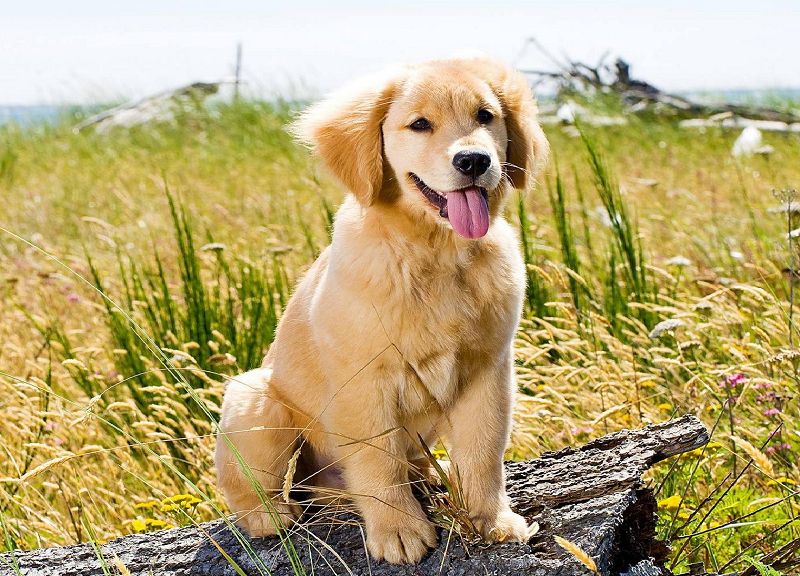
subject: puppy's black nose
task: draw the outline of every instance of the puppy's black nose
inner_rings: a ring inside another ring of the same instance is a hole
[[[491,158],[487,153],[479,151],[461,151],[456,154],[453,159],[453,165],[459,171],[464,174],[475,178],[485,173],[491,165]]]

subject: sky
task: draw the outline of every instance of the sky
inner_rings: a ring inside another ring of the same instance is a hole
[[[204,0],[0,0],[0,105],[84,103],[141,97],[198,80],[211,81],[229,77],[233,72],[237,42],[242,42],[244,77],[250,89],[264,96],[279,94],[308,97],[324,94],[349,80],[394,63],[418,61],[478,50],[523,68],[546,68],[547,60],[531,51],[519,58],[524,41],[533,35],[552,52],[593,63],[606,51],[625,57],[632,64],[633,75],[667,90],[698,90],[800,88],[800,0],[675,0],[656,2],[651,0],[447,1],[280,1],[231,0],[212,2]]]

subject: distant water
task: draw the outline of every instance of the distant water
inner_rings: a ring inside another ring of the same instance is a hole
[[[0,105],[0,124],[4,124],[10,122],[14,122],[20,125],[29,125],[43,123],[48,123],[56,121],[62,114],[67,113],[69,109],[64,107],[43,105],[27,106],[4,106]]]
[[[773,88],[769,89],[743,89],[721,90],[691,91],[681,93],[688,98],[701,102],[705,100],[714,101],[726,101],[741,104],[766,105],[785,105],[789,103],[797,103],[800,99],[800,89],[794,88]]]
[[[800,101],[800,89],[793,89],[780,88],[776,89],[756,90],[685,91],[680,94],[699,101],[708,100],[725,100],[738,103],[763,104],[770,104]],[[34,105],[30,106],[20,105],[7,106],[0,105],[0,126],[9,122],[14,122],[22,126],[27,126],[44,123],[52,123],[58,120],[63,115],[76,112],[76,107],[68,106]],[[82,111],[87,112],[97,111],[97,107],[90,107]],[[547,100],[546,96],[539,95],[540,101]]]

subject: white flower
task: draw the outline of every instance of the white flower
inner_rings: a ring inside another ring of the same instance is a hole
[[[754,126],[751,125],[744,128],[742,132],[736,140],[732,149],[732,155],[736,157],[745,156],[749,156],[753,154],[760,148],[762,140],[762,134],[760,130]]]
[[[679,327],[684,325],[683,321],[679,319],[669,319],[661,322],[656,325],[649,334],[649,338],[654,339],[660,337],[663,333],[667,332],[671,332]]]
[[[575,123],[575,106],[573,102],[569,102],[564,104],[557,110],[556,115],[557,118],[564,123],[571,124]]]
[[[760,147],[755,150],[754,149],[754,154],[758,155],[767,156],[773,153],[774,152],[774,148],[770,145],[766,145]]]
[[[612,227],[614,223],[608,212],[605,207],[601,206],[597,206],[594,212],[597,217],[605,227]],[[621,224],[621,217],[618,213],[614,219],[617,224]]]
[[[219,252],[224,250],[227,248],[224,244],[217,242],[213,242],[215,243],[210,243],[205,245],[201,247],[201,251],[208,251]]]
[[[744,259],[744,254],[738,251],[730,251],[730,256],[734,259],[740,261]]]
[[[768,209],[768,213],[795,213],[800,212],[800,201],[792,199],[790,199],[786,202],[783,202],[780,206],[773,208]]]
[[[666,263],[668,265],[683,267],[690,266],[692,261],[682,256],[676,256],[667,260]]]

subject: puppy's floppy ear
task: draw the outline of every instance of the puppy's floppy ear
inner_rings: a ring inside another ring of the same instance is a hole
[[[498,95],[504,108],[506,126],[508,136],[507,155],[507,174],[513,186],[521,190],[527,190],[532,186],[538,173],[546,165],[549,154],[549,144],[538,121],[538,109],[525,77],[518,72],[509,69],[502,84],[498,89]]]
[[[356,197],[362,205],[369,206],[374,202],[382,186],[384,173],[383,160],[382,123],[404,75],[400,68],[362,81],[332,95],[312,106],[300,116],[290,129],[294,136],[311,147],[324,164]]]
[[[536,175],[546,164],[549,154],[549,144],[538,122],[538,109],[525,76],[500,62],[489,58],[475,58],[463,62],[479,76],[486,80],[500,100],[505,118],[508,140],[506,155],[506,174],[514,187],[521,190],[527,190],[533,185]]]

